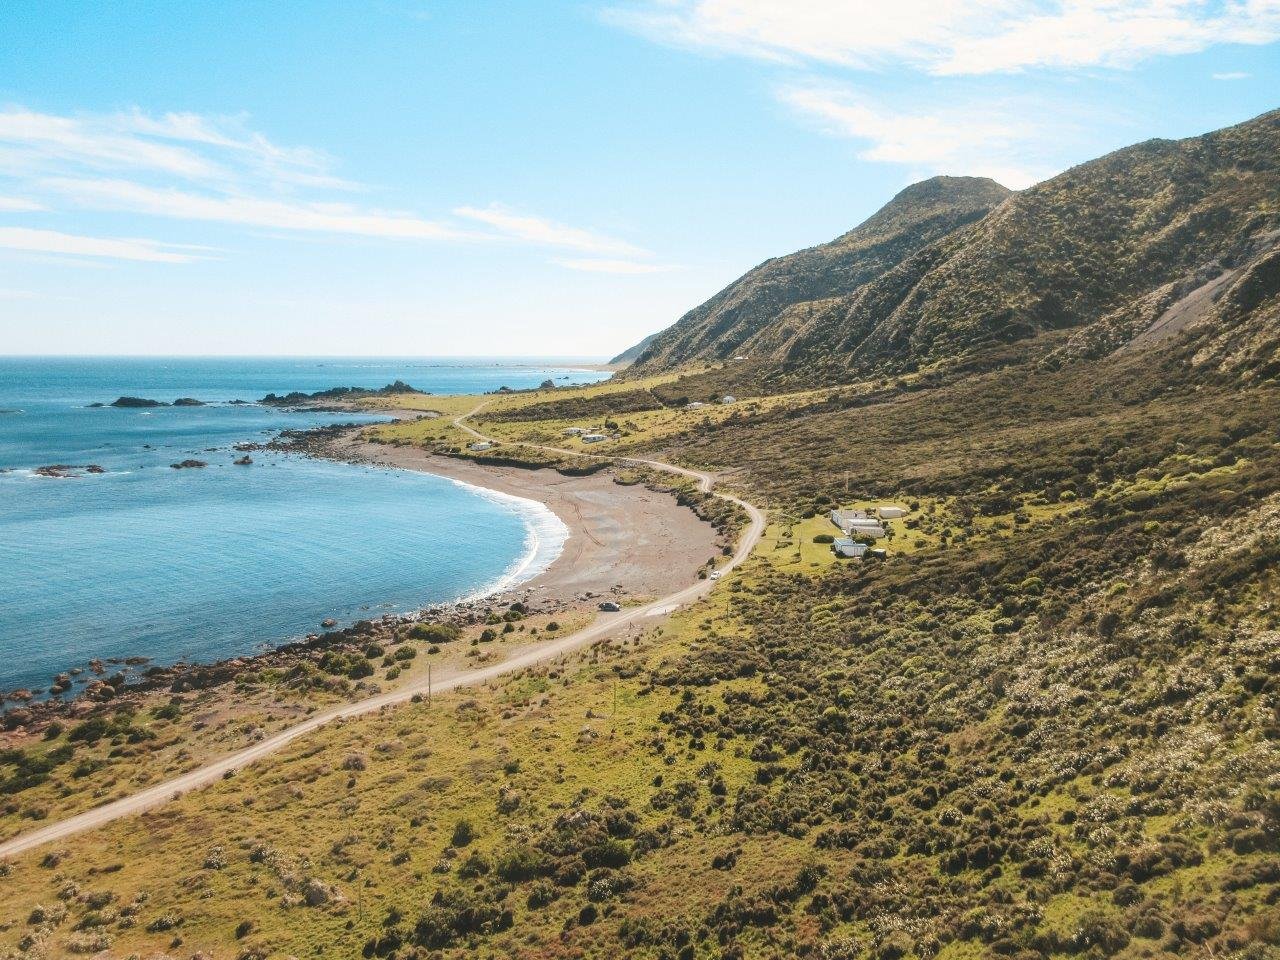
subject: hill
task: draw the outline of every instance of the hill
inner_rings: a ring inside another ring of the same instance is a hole
[[[638,368],[661,369],[691,361],[724,359],[754,348],[754,339],[789,308],[849,294],[929,244],[982,217],[1010,195],[1010,191],[987,178],[937,177],[909,186],[864,223],[828,243],[764,262],[702,305],[688,312],[674,325],[654,336],[638,359]]]
[[[655,333],[648,336],[636,344],[609,360],[609,366],[615,366],[628,365],[634,362],[648,347],[659,334]]]
[[[660,334],[635,365],[638,370],[662,370],[686,363],[749,355],[753,361],[805,368],[810,375],[841,379],[878,372],[899,373],[951,362],[1047,331],[1103,324],[1090,347],[1077,340],[1080,352],[1119,348],[1147,333],[1169,308],[1200,290],[1200,297],[1173,319],[1173,330],[1205,317],[1219,289],[1275,247],[1280,220],[1280,112],[1272,112],[1237,126],[1182,141],[1151,140],[1092,161],[1015,195],[969,223],[958,222],[919,245],[899,244],[899,256],[858,260],[861,268],[834,283],[767,300],[758,292],[775,261],[762,265]],[[750,323],[735,323],[731,306],[752,291]],[[905,213],[902,195],[847,238],[863,233],[884,214]],[[810,250],[792,256],[808,261]]]

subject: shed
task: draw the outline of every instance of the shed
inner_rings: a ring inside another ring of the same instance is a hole
[[[881,505],[876,508],[876,515],[882,519],[894,519],[903,517],[907,513],[907,509],[894,505]]]
[[[596,433],[589,433],[582,436],[581,440],[585,443],[597,443],[610,439],[607,435]]]
[[[838,538],[832,542],[832,549],[835,554],[840,557],[853,558],[860,558],[865,554],[868,549],[867,545],[848,538]]]
[[[478,441],[469,444],[468,449],[475,452],[486,451],[492,448],[493,444],[487,441]]]

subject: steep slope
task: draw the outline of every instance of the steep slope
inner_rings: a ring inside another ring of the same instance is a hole
[[[935,177],[904,189],[891,202],[859,226],[831,242],[767,261],[654,337],[636,363],[638,368],[659,369],[694,360],[729,358],[783,312],[794,305],[848,294],[929,244],[982,217],[1009,196],[1010,191],[987,178]]]
[[[1137,311],[1126,322],[1111,322],[1099,342],[1114,350],[1147,329],[1137,315],[1155,310],[1149,321],[1179,300],[1230,271],[1243,268],[1270,247],[1280,219],[1280,116],[1279,110],[1231,128],[1181,141],[1148,141],[1082,165],[1011,198],[980,221],[950,232],[836,297],[826,293],[781,304],[748,335],[710,328],[700,340],[677,335],[686,318],[661,337],[639,363],[652,369],[736,353],[830,377],[877,372],[908,372],[933,363],[948,362],[1049,330],[1084,327],[1125,310]],[[1173,333],[1201,315],[1209,291],[1173,319]],[[1155,296],[1144,309],[1135,301]],[[730,296],[737,284],[711,302]]]
[[[619,366],[634,363],[638,358],[648,347],[659,334],[655,333],[648,336],[636,344],[609,360],[609,364]]]

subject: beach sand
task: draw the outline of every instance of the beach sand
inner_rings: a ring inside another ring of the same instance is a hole
[[[433,454],[414,447],[400,447],[364,442],[354,435],[329,443],[328,453],[338,458],[427,472],[546,504],[570,530],[562,552],[545,571],[520,585],[517,592],[533,587],[537,597],[569,604],[587,594],[616,593],[638,598],[661,596],[685,587],[696,578],[699,567],[719,553],[716,530],[670,496],[639,485],[618,485],[607,473],[569,477],[552,470],[483,465]]]

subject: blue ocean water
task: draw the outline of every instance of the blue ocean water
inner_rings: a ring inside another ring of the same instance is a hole
[[[342,623],[459,598],[531,572],[551,559],[565,535],[562,524],[540,504],[487,492],[421,473],[355,466],[255,450],[253,466],[233,466],[235,443],[266,440],[280,430],[379,417],[291,412],[227,401],[340,386],[379,387],[398,378],[432,393],[466,393],[535,386],[544,380],[591,382],[607,376],[560,361],[421,360],[0,358],[0,595],[0,689],[46,687],[55,673],[97,659],[149,656],[159,663],[217,660],[273,645],[317,629],[321,619],[333,617]],[[89,408],[123,394],[163,400],[193,396],[209,406],[143,409]],[[106,472],[63,479],[37,476],[33,468],[49,464],[100,465]],[[173,470],[169,464],[189,457],[209,462],[205,469]]]

